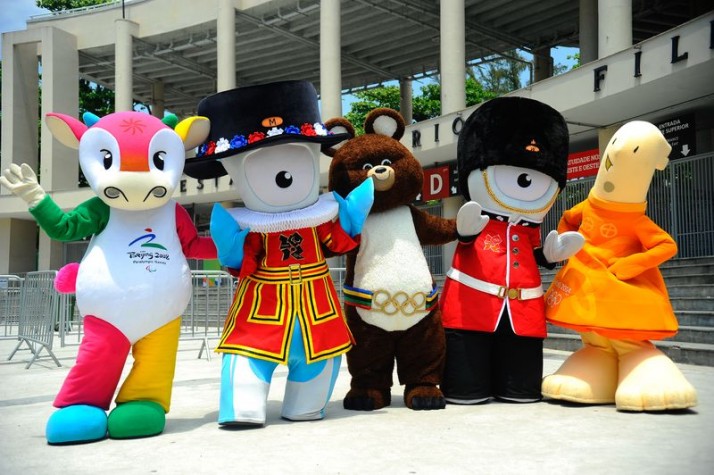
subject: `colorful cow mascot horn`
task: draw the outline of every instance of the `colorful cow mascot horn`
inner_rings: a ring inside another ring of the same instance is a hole
[[[340,303],[327,267],[326,256],[347,252],[355,247],[373,200],[372,180],[345,198],[319,193],[320,144],[332,145],[350,137],[347,133],[329,133],[320,121],[316,91],[308,81],[286,81],[225,91],[203,99],[197,110],[211,120],[211,133],[207,142],[199,148],[198,156],[187,163],[186,173],[197,178],[210,178],[229,173],[246,207],[227,209],[216,203],[211,218],[211,234],[216,243],[220,262],[241,278],[216,352],[223,352],[218,423],[224,426],[260,426],[266,422],[267,399],[273,373],[278,365],[287,365],[288,374],[281,416],[286,419],[296,421],[322,419],[339,371],[341,355],[352,347],[352,338],[340,308]]]
[[[583,237],[576,232],[559,233],[553,230],[546,236],[541,247],[540,223],[565,185],[569,137],[565,119],[550,106],[531,99],[516,97],[503,97],[488,101],[477,109],[466,121],[459,137],[457,156],[461,192],[468,201],[457,213],[458,244],[451,268],[448,272],[441,301],[447,346],[446,367],[441,388],[448,403],[477,404],[493,398],[514,402],[534,402],[540,400],[543,362],[543,340],[546,335],[545,306],[538,265],[550,267],[574,254],[582,247]]]
[[[698,401],[696,391],[672,361],[649,341],[670,337],[677,332],[678,324],[670,303],[666,287],[658,266],[676,254],[677,246],[670,236],[645,215],[647,193],[655,170],[663,170],[667,165],[671,147],[656,126],[643,121],[625,123],[613,136],[606,149],[594,184],[587,199],[564,213],[559,226],[559,231],[578,230],[586,237],[585,246],[557,274],[546,295],[548,319],[551,323],[579,331],[584,346],[569,357],[555,374],[547,376],[543,381],[543,395],[555,399],[585,404],[615,404],[619,411],[658,411],[694,407]]]
[[[40,226],[52,239],[71,241],[93,236],[80,265],[69,265],[61,270],[56,285],[60,291],[76,293],[77,305],[84,319],[84,334],[76,360],[54,402],[59,409],[47,421],[46,436],[50,444],[90,442],[104,438],[135,438],[162,433],[169,407],[180,327],[180,317],[191,297],[191,277],[186,258],[216,258],[216,250],[210,238],[200,238],[186,210],[170,198],[182,175],[186,150],[197,146],[206,136],[209,126],[206,118],[194,117],[179,123],[175,131],[159,119],[144,113],[120,112],[100,118],[91,114],[83,115],[86,125],[69,116],[49,113],[45,121],[54,137],[67,146],[78,149],[81,168],[96,196],[64,213],[38,183],[30,166],[13,164],[3,172],[0,183],[28,203],[29,210]],[[106,416],[130,350],[135,362],[116,398],[117,406]],[[176,116],[167,116],[166,121],[175,124]]]

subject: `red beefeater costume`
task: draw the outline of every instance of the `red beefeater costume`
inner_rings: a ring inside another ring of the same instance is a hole
[[[239,275],[240,281],[216,352],[234,353],[286,364],[296,317],[300,319],[307,362],[310,363],[343,354],[351,348],[353,341],[345,320],[325,259],[324,249],[342,254],[354,248],[358,243],[345,233],[337,221],[329,220],[316,226],[274,232],[248,233],[245,244],[245,258]]]

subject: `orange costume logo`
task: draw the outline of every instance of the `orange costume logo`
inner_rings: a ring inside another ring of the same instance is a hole
[[[500,244],[502,243],[502,238],[497,235],[487,235],[484,241],[484,245],[483,249],[484,251],[501,252]]]

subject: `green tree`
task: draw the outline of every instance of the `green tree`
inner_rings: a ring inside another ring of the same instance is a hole
[[[36,0],[36,6],[55,12],[90,6],[98,5],[112,2],[112,0]]]
[[[567,59],[575,60],[575,64],[573,65],[571,69],[575,69],[581,66],[581,55],[579,50],[578,52],[567,56]]]
[[[85,112],[91,112],[101,117],[114,111],[114,99],[115,95],[114,91],[97,84],[91,82],[84,79],[79,79],[79,112],[80,116]]]
[[[353,93],[357,100],[351,104],[351,109],[345,116],[355,127],[357,134],[363,133],[363,123],[368,113],[374,109],[381,107],[386,107],[399,110],[400,106],[400,91],[398,86],[383,86]],[[422,86],[419,95],[413,97],[412,106],[412,118],[417,122],[437,117],[441,114],[440,85],[437,81]],[[497,96],[492,92],[486,91],[476,79],[469,77],[466,81],[466,107],[474,105]]]
[[[568,65],[559,63],[554,65],[553,70],[553,75],[556,76],[577,68],[581,65],[580,58],[580,51],[572,55],[568,55],[565,57],[569,60],[575,60],[575,63],[569,68]]]
[[[477,80],[483,87],[485,91],[499,96],[523,87],[520,77],[523,72],[528,68],[528,63],[516,50],[506,52],[504,56],[486,58],[480,63],[472,67],[468,72],[469,76]]]
[[[386,107],[399,110],[400,98],[399,86],[381,86],[375,88],[354,92],[356,99],[351,105],[351,109],[345,116],[354,126],[357,134],[361,134],[364,132],[363,127],[364,121],[368,113],[374,109],[381,107]]]

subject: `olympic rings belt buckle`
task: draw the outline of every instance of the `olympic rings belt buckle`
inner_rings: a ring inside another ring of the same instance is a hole
[[[386,290],[378,290],[373,293],[371,310],[391,316],[395,315],[400,312],[404,315],[408,317],[414,316],[418,312],[425,311],[427,296],[425,292],[417,292],[410,296],[409,294],[403,291],[399,291],[393,294]]]
[[[289,277],[289,281],[290,285],[297,285],[302,284],[303,280],[301,269],[301,264],[290,264],[288,267]]]
[[[506,295],[510,299],[514,299],[521,300],[521,289],[515,288],[509,288],[501,286],[499,287],[497,296],[502,299],[506,298]]]

